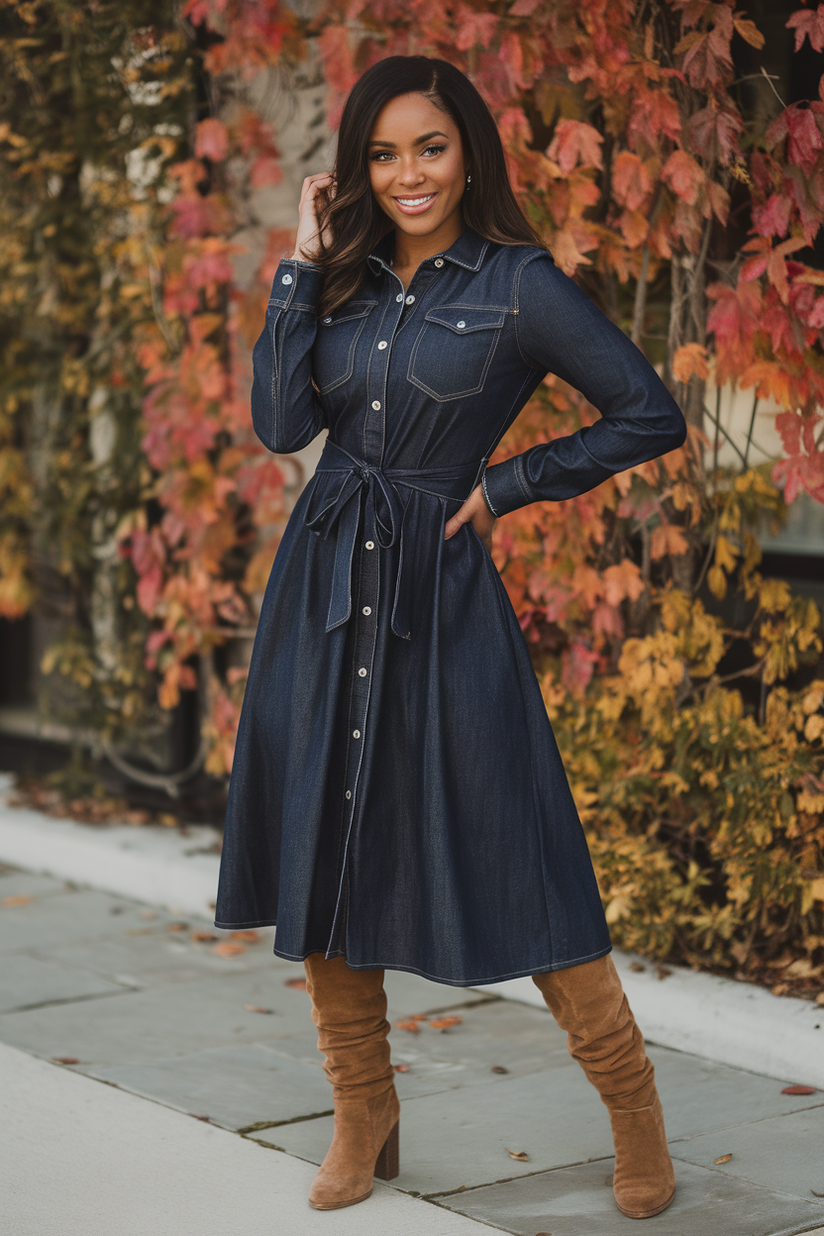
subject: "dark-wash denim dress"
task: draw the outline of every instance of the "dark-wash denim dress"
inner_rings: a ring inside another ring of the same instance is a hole
[[[391,268],[392,234],[378,245],[355,297],[326,317],[317,317],[322,275],[312,264],[283,260],[275,275],[264,328],[253,352],[252,417],[257,436],[275,453],[294,452],[328,429],[320,464],[295,505],[276,555],[262,607],[242,711],[230,788],[215,924],[226,929],[277,925],[274,953],[297,961],[314,952],[345,956],[350,967],[404,969],[451,985],[474,985],[584,963],[612,948],[587,847],[522,632],[493,560],[471,524],[444,540],[444,526],[482,477],[487,504],[499,516],[537,500],[564,500],[589,490],[609,476],[682,445],[686,431],[682,413],[643,354],[538,247],[496,245],[467,229],[448,250],[421,263],[406,292]],[[495,446],[549,370],[578,388],[603,414],[596,424],[487,468]]]

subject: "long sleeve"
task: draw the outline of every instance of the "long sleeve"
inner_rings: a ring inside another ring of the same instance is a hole
[[[585,493],[613,474],[662,455],[684,444],[687,429],[681,410],[652,366],[625,333],[607,318],[573,280],[561,272],[549,254],[537,254],[520,268],[516,286],[516,331],[520,350],[527,364],[544,374],[552,372],[579,390],[600,411],[602,419],[567,436],[537,446],[485,470],[482,490],[492,514],[502,515],[538,500],[563,500]]]
[[[267,448],[276,453],[293,453],[307,445],[323,428],[323,413],[312,382],[311,354],[317,328],[317,308],[322,288],[322,274],[319,267],[290,259],[279,262],[266,311],[265,325],[253,349],[253,380],[251,394],[252,421],[256,434]]]

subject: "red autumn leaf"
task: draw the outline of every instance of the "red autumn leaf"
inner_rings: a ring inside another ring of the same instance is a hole
[[[631,210],[639,208],[652,188],[652,182],[648,171],[641,159],[631,151],[623,150],[614,158],[612,170],[612,183],[613,195],[617,201]]]
[[[684,150],[676,149],[667,160],[662,170],[661,177],[681,199],[689,204],[695,203],[699,191],[706,181],[706,175],[696,160]]]
[[[789,228],[791,201],[786,194],[773,193],[764,203],[753,207],[752,218],[755,229],[761,236],[786,235]]]
[[[815,114],[810,107],[802,107],[797,104],[793,104],[785,109],[770,126],[766,134],[767,144],[774,146],[787,137],[787,157],[790,163],[799,166],[807,176],[811,173],[824,146],[824,140],[816,122]]]
[[[191,933],[191,938],[196,941],[201,942],[210,942],[216,940],[217,938],[213,932],[206,930],[199,930]]]
[[[222,941],[212,947],[211,951],[217,955],[224,957],[232,957],[240,954],[246,951],[246,945],[236,944],[226,941]]]
[[[462,1023],[462,1017],[455,1015],[449,1015],[438,1018],[430,1018],[429,1023],[430,1027],[437,1030],[443,1031]]]
[[[396,1028],[415,1034],[420,1033],[420,1026],[419,1021],[408,1017],[408,1019],[399,1020],[395,1024]]]
[[[195,153],[198,158],[207,157],[215,161],[221,161],[225,159],[228,152],[229,144],[228,132],[225,126],[218,118],[208,118],[198,123],[196,128],[195,147]]]
[[[799,51],[804,42],[805,38],[809,38],[812,49],[817,52],[822,52],[824,48],[824,4],[819,4],[816,10],[804,9],[798,10],[792,14],[786,23],[786,27],[795,30],[795,52]]]
[[[393,1065],[394,1071],[400,1073],[407,1073],[410,1069],[410,1065],[406,1063],[402,1063]]]
[[[301,990],[306,990],[306,977],[294,977],[284,980],[284,985],[291,988]]]
[[[244,929],[231,932],[231,939],[236,940],[243,940],[256,943],[259,942],[260,938],[256,930],[248,929]]]
[[[547,150],[547,156],[558,163],[564,175],[568,175],[577,164],[600,169],[602,165],[601,145],[604,139],[593,126],[573,119],[561,119],[557,124],[553,138]]]
[[[53,1062],[69,1065],[74,1065],[80,1063],[79,1058],[71,1056],[65,1056],[63,1057],[55,1057],[51,1058]]]
[[[716,25],[714,29],[693,40],[690,35],[691,43],[685,53],[682,68],[691,85],[697,89],[712,89],[721,84],[724,74],[733,68],[730,50],[730,41],[732,30],[732,13],[730,9],[724,9],[720,4],[715,6]],[[683,46],[684,40],[676,49]]]
[[[817,1093],[816,1088],[804,1085],[795,1084],[785,1087],[781,1092],[782,1094],[799,1096],[804,1095],[809,1095]]]
[[[489,47],[492,38],[498,26],[500,20],[497,14],[488,12],[479,12],[466,5],[461,5],[457,15],[457,31],[455,41],[455,45],[458,50],[467,51],[479,44],[485,48]]]
[[[742,119],[737,113],[720,105],[713,99],[706,107],[693,114],[687,123],[686,132],[691,150],[709,160],[714,159],[718,153],[723,163],[727,164],[738,149],[738,139],[744,128]]]

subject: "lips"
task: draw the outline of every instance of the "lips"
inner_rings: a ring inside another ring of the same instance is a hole
[[[425,194],[411,195],[407,197],[396,197],[393,199],[398,209],[403,213],[409,215],[416,215],[424,213],[429,209],[437,197],[437,191],[429,194]]]

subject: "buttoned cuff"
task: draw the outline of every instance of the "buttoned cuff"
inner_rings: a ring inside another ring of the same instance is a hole
[[[524,475],[522,457],[518,455],[485,469],[482,481],[482,488],[487,505],[494,516],[499,517],[530,503],[535,500]]]
[[[323,284],[323,275],[320,267],[303,261],[290,258],[281,260],[274,277],[268,305],[286,309],[292,309],[316,313],[319,305]]]

